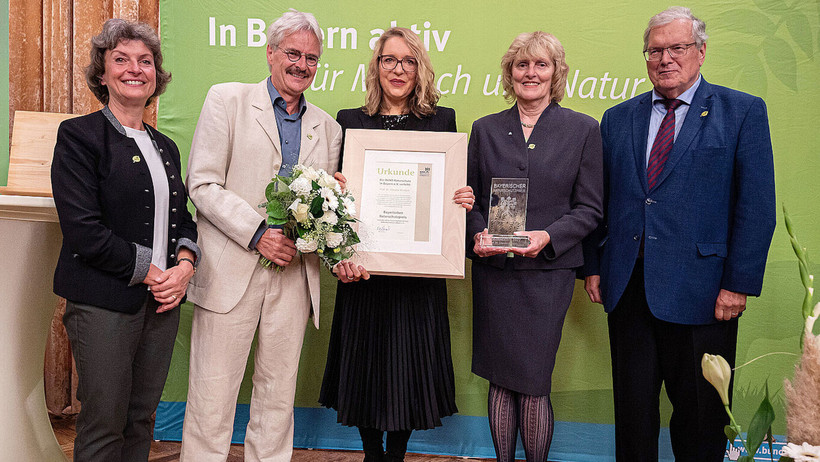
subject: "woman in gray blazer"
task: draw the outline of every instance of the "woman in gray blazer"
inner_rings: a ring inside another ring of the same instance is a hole
[[[561,107],[558,103],[563,97],[568,71],[563,48],[553,35],[542,32],[519,34],[502,59],[503,83],[507,100],[515,103],[510,109],[478,119],[473,125],[468,151],[468,184],[473,187],[477,200],[467,219],[467,237],[474,242],[471,246],[474,320],[473,325],[473,372],[489,380],[488,415],[498,461],[514,461],[516,436],[520,428],[527,461],[546,461],[552,437],[554,418],[550,401],[551,377],[565,316],[573,294],[575,269],[583,264],[581,240],[594,229],[602,217],[602,147],[598,123],[590,117]],[[529,185],[526,209],[526,228],[515,234],[528,235],[530,242],[526,248],[501,248],[482,245],[481,236],[487,233],[492,178],[527,178]]]

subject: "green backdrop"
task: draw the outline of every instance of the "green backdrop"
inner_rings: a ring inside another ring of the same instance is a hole
[[[309,100],[333,114],[339,109],[361,106],[364,96],[361,80],[370,54],[370,40],[392,24],[417,28],[428,45],[443,96],[440,104],[457,109],[459,131],[468,132],[474,119],[508,107],[496,88],[500,58],[517,33],[541,29],[555,34],[563,43],[570,68],[567,95],[561,104],[599,119],[607,108],[636,94],[650,90],[642,52],[642,33],[649,17],[669,5],[658,1],[610,2],[473,2],[464,0],[397,2],[303,0],[297,3],[277,1],[161,0],[161,27],[166,65],[175,78],[160,101],[158,127],[177,142],[181,152],[186,154],[206,91],[214,83],[229,81],[258,82],[267,76],[263,29],[291,5],[315,14],[325,34],[324,51]],[[703,74],[708,81],[761,96],[768,106],[774,147],[778,201],[788,205],[804,246],[820,252],[820,235],[817,221],[820,165],[818,155],[820,100],[817,77],[820,73],[820,1],[740,0],[729,2],[695,0],[687,5],[707,23],[708,43]],[[553,401],[557,418],[563,421],[612,424],[611,386],[605,317],[600,306],[590,304],[579,284],[566,322],[554,378]],[[741,323],[737,364],[773,351],[797,352],[801,322],[800,311],[801,293],[796,264],[780,217],[770,253],[762,298],[751,300]],[[465,280],[449,282],[449,307],[459,410],[462,415],[485,416],[487,382],[470,373],[471,331],[470,275]],[[759,402],[764,382],[768,379],[778,416],[774,433],[784,434],[782,379],[791,376],[795,357],[774,354],[738,370],[735,391],[735,414],[745,425]],[[315,408],[324,367],[334,296],[333,280],[324,280],[320,330],[307,329],[297,391],[297,406]],[[185,401],[190,311],[187,307],[164,401]],[[248,402],[250,387],[246,379],[239,402]],[[664,405],[664,419],[668,419],[669,405]]]

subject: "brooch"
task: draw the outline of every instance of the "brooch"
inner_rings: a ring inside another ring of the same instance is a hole
[[[704,117],[708,115],[708,109],[707,111],[703,111],[700,115],[700,117]]]
[[[528,149],[532,150],[535,149],[536,145],[534,144],[529,144],[528,147]]]
[[[307,136],[308,140],[312,140],[313,137],[312,134],[307,134]]]
[[[132,157],[132,163],[137,163],[141,160],[139,156],[136,155]]]

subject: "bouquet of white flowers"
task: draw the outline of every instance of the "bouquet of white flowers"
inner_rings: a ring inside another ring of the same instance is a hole
[[[349,225],[357,220],[353,217],[356,213],[353,195],[347,192],[343,192],[340,184],[334,177],[321,169],[316,170],[299,164],[294,167],[291,177],[275,176],[267,187],[265,193],[267,202],[262,205],[267,211],[269,225],[282,225],[284,234],[295,242],[298,251],[302,253],[316,252],[324,263],[330,268],[337,263],[353,255],[353,246],[360,241],[357,234]],[[260,264],[268,269],[274,265],[271,261],[261,255]]]

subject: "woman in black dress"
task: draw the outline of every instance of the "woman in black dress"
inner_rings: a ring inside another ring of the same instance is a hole
[[[468,182],[476,192],[478,201],[467,217],[467,234],[474,241],[472,274],[474,319],[472,372],[490,381],[487,412],[498,461],[514,461],[516,438],[519,429],[528,462],[546,462],[551,442],[554,418],[550,401],[551,378],[564,320],[573,292],[576,268],[583,264],[581,240],[596,227],[602,216],[602,146],[598,123],[590,117],[562,107],[558,103],[563,97],[568,71],[563,48],[554,36],[541,32],[518,35],[501,61],[503,83],[507,99],[515,103],[510,109],[481,118],[473,124],[468,151]],[[519,233],[530,237],[528,248],[510,249],[483,246],[480,239],[487,231],[491,183],[493,178],[529,178],[528,199],[526,203],[526,230]]]
[[[368,280],[338,285],[327,363],[319,402],[323,405],[337,410],[339,422],[359,429],[367,462],[402,461],[412,430],[429,429],[441,425],[441,419],[456,412],[454,377],[451,355],[445,279],[373,276]],[[455,113],[452,109],[435,106],[440,96],[434,85],[434,74],[430,60],[418,35],[405,28],[391,28],[382,35],[374,48],[366,79],[367,94],[365,107],[339,111],[337,119],[344,130],[351,128],[435,131],[456,131]],[[471,187],[463,187],[455,192],[454,201],[470,211],[474,200]],[[387,431],[386,454],[382,438]]]

